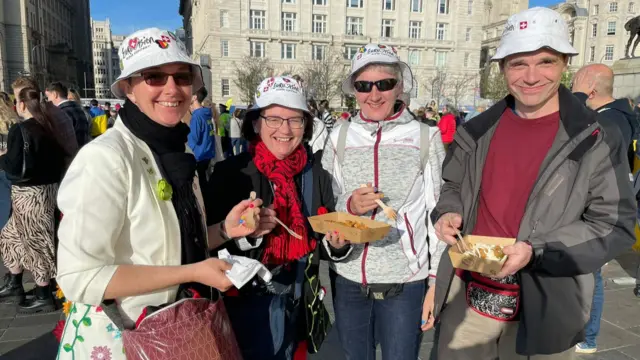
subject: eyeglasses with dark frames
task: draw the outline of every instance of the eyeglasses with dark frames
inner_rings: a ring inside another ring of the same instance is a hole
[[[294,117],[285,119],[280,117],[274,116],[262,116],[261,114],[260,118],[264,119],[266,125],[270,128],[276,129],[280,128],[286,120],[291,129],[302,129],[305,124],[305,117]]]
[[[142,77],[147,85],[152,86],[164,86],[168,82],[168,78],[172,77],[177,86],[189,86],[193,85],[194,79],[194,75],[190,72],[181,72],[172,74],[168,74],[161,72],[153,71],[149,71],[151,72],[137,73],[132,75],[132,77]]]

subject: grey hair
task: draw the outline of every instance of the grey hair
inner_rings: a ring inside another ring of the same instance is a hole
[[[367,65],[354,74],[352,78],[352,83],[363,71],[372,69],[379,70],[387,73],[391,75],[400,82],[404,81],[403,80],[403,72],[400,64],[396,63],[387,64],[379,63],[375,63]]]

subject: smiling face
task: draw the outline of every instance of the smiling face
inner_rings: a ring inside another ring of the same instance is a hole
[[[125,86],[125,92],[128,98],[146,115],[154,121],[164,126],[173,127],[179,123],[189,109],[192,95],[192,85],[186,85],[181,86],[177,84],[172,76],[168,76],[166,84],[159,86],[148,85],[143,77],[132,77],[129,82],[123,80],[121,86]],[[179,64],[169,64],[154,68],[144,70],[141,74],[170,74],[168,75],[190,73],[191,69],[189,65]]]
[[[254,121],[254,126],[261,139],[272,154],[280,160],[287,158],[302,142],[305,128],[304,123],[305,119],[303,111],[284,107],[279,105],[273,105],[261,111],[261,115],[258,119]],[[301,118],[303,119],[303,125],[300,129],[292,128],[288,121],[283,121],[281,126],[275,128],[272,119],[267,126],[267,119],[272,118],[293,119],[289,122],[293,123]]]
[[[391,90],[382,92],[374,85],[370,93],[360,92],[355,92],[356,99],[361,109],[363,116],[367,119],[375,121],[381,121],[393,115],[394,106],[396,101],[402,90],[402,82],[398,81],[397,85]],[[386,79],[396,79],[400,80],[401,78],[391,66],[373,65],[369,65],[354,78],[354,81],[367,81],[374,82]]]
[[[509,91],[516,98],[516,109],[525,117],[539,117],[547,115],[558,110],[558,90],[563,72],[567,65],[567,57],[552,50],[546,49],[541,49],[534,52],[517,54],[507,57],[501,65]]]

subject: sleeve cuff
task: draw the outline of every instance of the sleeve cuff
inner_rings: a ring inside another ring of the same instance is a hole
[[[430,274],[428,277],[427,283],[429,287],[429,288],[435,285],[436,283],[436,275],[434,275]]]
[[[93,278],[88,284],[84,292],[83,291],[84,296],[80,295],[73,301],[84,303],[91,305],[98,306],[104,301],[104,296],[106,289],[117,269],[119,265],[107,265],[98,269]]]
[[[346,209],[348,213],[352,215],[356,215],[357,217],[357,214],[353,213],[350,206],[352,197],[350,195],[346,203]]]
[[[236,244],[241,251],[246,251],[258,248],[261,244],[263,240],[263,236],[256,238],[249,238],[245,237],[239,238],[234,240]]]
[[[327,238],[323,238],[322,242],[329,257],[332,261],[339,262],[344,260],[349,257],[349,256],[353,250],[353,246],[349,244],[340,249],[333,248],[326,239]]]
[[[538,268],[541,264],[544,253],[544,249],[545,245],[543,244],[534,244],[530,241],[526,240],[525,242],[532,247],[532,254],[531,258],[529,262],[525,267],[525,269],[530,270],[534,270]]]

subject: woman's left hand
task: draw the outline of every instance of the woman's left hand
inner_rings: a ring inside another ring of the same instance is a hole
[[[435,292],[435,284],[428,289],[423,305],[421,328],[422,331],[426,331],[432,329],[435,323],[435,319],[433,315],[434,310]]]
[[[244,200],[234,207],[228,214],[224,222],[224,227],[227,237],[232,238],[232,239],[245,237],[253,233],[257,229],[252,229],[242,224],[241,219],[244,213],[248,210],[253,211],[257,219],[259,219],[261,210],[260,207],[263,203],[261,199],[254,200]]]
[[[341,234],[336,231],[332,232],[328,232],[326,235],[326,239],[332,247],[336,249],[340,249],[346,245],[350,244],[350,242],[343,237],[345,236]]]

